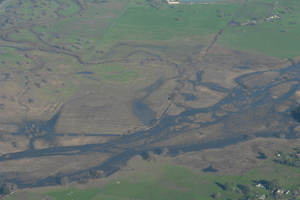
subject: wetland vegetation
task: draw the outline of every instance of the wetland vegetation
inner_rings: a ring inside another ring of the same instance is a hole
[[[8,200],[27,199],[156,199],[298,199],[300,192],[299,149],[300,145],[299,106],[300,102],[299,63],[299,43],[300,3],[296,0],[236,0],[171,4],[163,0],[0,0],[0,164],[0,194]]]

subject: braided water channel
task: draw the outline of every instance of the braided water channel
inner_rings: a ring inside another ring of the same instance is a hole
[[[276,111],[275,106],[288,99],[300,88],[299,78],[300,74],[300,63],[296,66],[291,66],[280,69],[263,71],[246,74],[234,79],[239,85],[230,90],[213,83],[205,83],[201,82],[201,76],[203,72],[199,71],[197,74],[198,80],[189,82],[196,86],[205,86],[214,91],[226,92],[235,94],[234,96],[230,95],[220,101],[216,104],[210,107],[198,109],[188,108],[178,116],[171,116],[165,115],[158,125],[154,126],[148,130],[140,131],[129,135],[125,135],[116,140],[101,144],[92,144],[77,146],[68,146],[54,147],[36,150],[33,147],[32,143],[35,138],[31,138],[31,149],[26,151],[9,154],[9,158],[5,158],[5,155],[0,158],[0,162],[7,160],[17,160],[25,157],[29,158],[50,156],[63,155],[83,155],[92,152],[113,153],[117,150],[122,153],[115,154],[99,166],[71,174],[63,175],[68,176],[70,180],[76,180],[78,177],[87,178],[87,172],[91,170],[104,170],[108,176],[117,171],[121,165],[125,163],[134,156],[150,150],[155,152],[155,148],[148,148],[153,144],[160,142],[187,131],[187,127],[179,130],[169,129],[180,123],[189,123],[193,122],[187,117],[200,113],[204,113],[213,112],[219,110],[222,105],[229,104],[234,104],[238,111],[233,112],[227,111],[229,115],[221,116],[212,116],[217,120],[205,123],[198,122],[201,127],[205,127],[222,122],[229,118],[233,113],[237,115],[250,109],[254,109],[267,104],[273,106],[268,110],[270,118],[272,118],[272,113],[279,113],[287,122],[294,120],[287,114],[292,110],[299,105],[295,101],[292,106],[285,111],[280,113]],[[179,145],[169,147],[170,155],[173,156],[177,155],[180,149],[184,152],[199,151],[212,148],[220,148],[246,140],[243,134],[230,135],[224,138],[196,144],[188,145]],[[288,73],[293,73],[293,76],[288,80],[277,77],[272,81],[260,86],[254,86],[250,93],[245,93],[245,89],[242,87],[243,83],[243,78],[250,76],[258,76],[266,72],[278,72],[281,76]],[[52,119],[46,122],[27,122],[20,127],[19,131],[11,134],[16,135],[30,135],[25,127],[32,127],[32,124],[38,124],[40,130],[45,130],[48,134],[43,138],[50,141],[56,136],[64,135],[59,133],[55,133],[54,128],[61,112],[58,112]],[[7,182],[12,182],[17,183],[20,188],[29,186],[34,187],[41,186],[56,185],[55,176],[48,176],[48,177],[33,184],[20,180],[11,180],[7,179]],[[277,98],[272,98],[269,91],[270,88],[288,81],[296,81],[289,91]],[[289,127],[289,131],[286,135],[286,139],[295,139],[295,135],[294,128],[299,124],[295,123],[291,123]],[[257,137],[275,137],[273,132],[267,131],[253,134]],[[116,136],[102,134],[96,135],[90,133],[85,136],[109,136],[114,137]],[[137,141],[144,141],[146,138],[149,142],[143,144]],[[185,100],[191,100],[189,96]],[[144,103],[141,98],[140,104]],[[130,144],[130,148],[127,148],[128,144]],[[78,135],[70,133],[69,135]]]

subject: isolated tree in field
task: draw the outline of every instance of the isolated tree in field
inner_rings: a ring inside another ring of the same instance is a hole
[[[230,184],[227,182],[229,181],[227,181],[224,186],[225,190],[228,191],[230,187]]]
[[[176,19],[174,20],[181,21],[181,17],[176,17],[178,18],[174,18]]]
[[[224,13],[224,10],[222,9],[217,10],[218,13]]]
[[[220,18],[224,18],[224,14],[222,13],[217,16]]]

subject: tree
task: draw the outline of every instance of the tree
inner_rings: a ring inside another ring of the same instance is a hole
[[[181,17],[176,17],[178,18],[174,18],[176,19],[174,20],[181,21]]]
[[[222,9],[217,10],[218,13],[224,13],[224,10]]]
[[[167,148],[163,148],[161,152],[162,155],[164,156],[168,156],[169,154],[169,150]]]
[[[220,18],[224,18],[224,14],[222,13],[219,15],[217,16]]]
[[[245,195],[249,195],[252,190],[252,187],[249,185],[247,185],[241,188],[243,192]]]
[[[269,190],[271,191],[279,187],[279,183],[277,179],[273,179],[273,180],[269,182],[268,187]]]
[[[104,171],[100,170],[96,170],[94,171],[90,171],[90,175],[91,175],[93,179],[97,179],[101,178],[105,176],[104,173]]]
[[[281,133],[280,135],[279,133],[279,138],[281,139],[285,139],[285,134]]]
[[[224,186],[225,190],[228,191],[230,187],[230,184],[227,182],[229,181],[227,181]]]
[[[7,195],[10,194],[10,190],[7,185],[8,184],[3,184],[5,185],[2,185],[0,189],[0,193],[3,195]]]
[[[61,177],[60,184],[63,186],[67,185],[70,181],[69,178],[65,177],[63,177],[62,179]]]
[[[178,155],[183,155],[184,154],[182,150],[179,150],[178,153]]]

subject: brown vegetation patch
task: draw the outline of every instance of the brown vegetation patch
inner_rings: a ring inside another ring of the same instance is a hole
[[[263,152],[267,157],[271,155],[285,140],[280,139],[268,138],[257,138],[254,140],[247,141],[245,142],[241,142],[235,145],[228,146],[224,148],[218,149],[211,149],[205,150],[198,152],[192,152],[166,160],[167,163],[173,164],[181,166],[190,167],[195,168],[201,170],[211,165],[216,169],[218,169],[218,173],[223,174],[233,175],[240,174],[244,174],[255,166],[263,160],[255,158],[259,156],[258,152]]]
[[[222,99],[226,97],[228,94],[223,92],[219,92],[212,90],[205,86],[196,86],[194,91],[192,83],[188,83],[186,87],[182,90],[182,92],[187,93],[192,93],[196,98],[196,100],[186,101],[185,102],[185,98],[182,94],[177,100],[176,103],[180,103],[182,106],[196,108],[204,108],[212,106],[218,102]]]
[[[24,158],[16,160],[10,160],[2,161],[1,164],[0,174],[1,176],[0,181],[4,181],[5,177],[9,177],[12,179],[18,179],[22,181],[26,181],[32,184],[49,176],[54,176],[57,174],[68,174],[77,172],[81,170],[85,170],[99,165],[109,157],[109,154],[95,153],[87,154],[81,155],[59,156],[51,156],[31,158]]]
[[[293,85],[297,84],[299,82],[294,81],[292,82],[290,82],[282,83],[271,88],[270,91],[273,95],[272,97],[275,98],[277,98],[283,95],[289,91]]]
[[[209,113],[200,113],[196,114],[193,116],[189,116],[188,119],[189,119],[197,123],[197,122],[201,122],[203,123],[215,121],[214,117],[213,119],[212,116],[212,112],[207,112]]]

